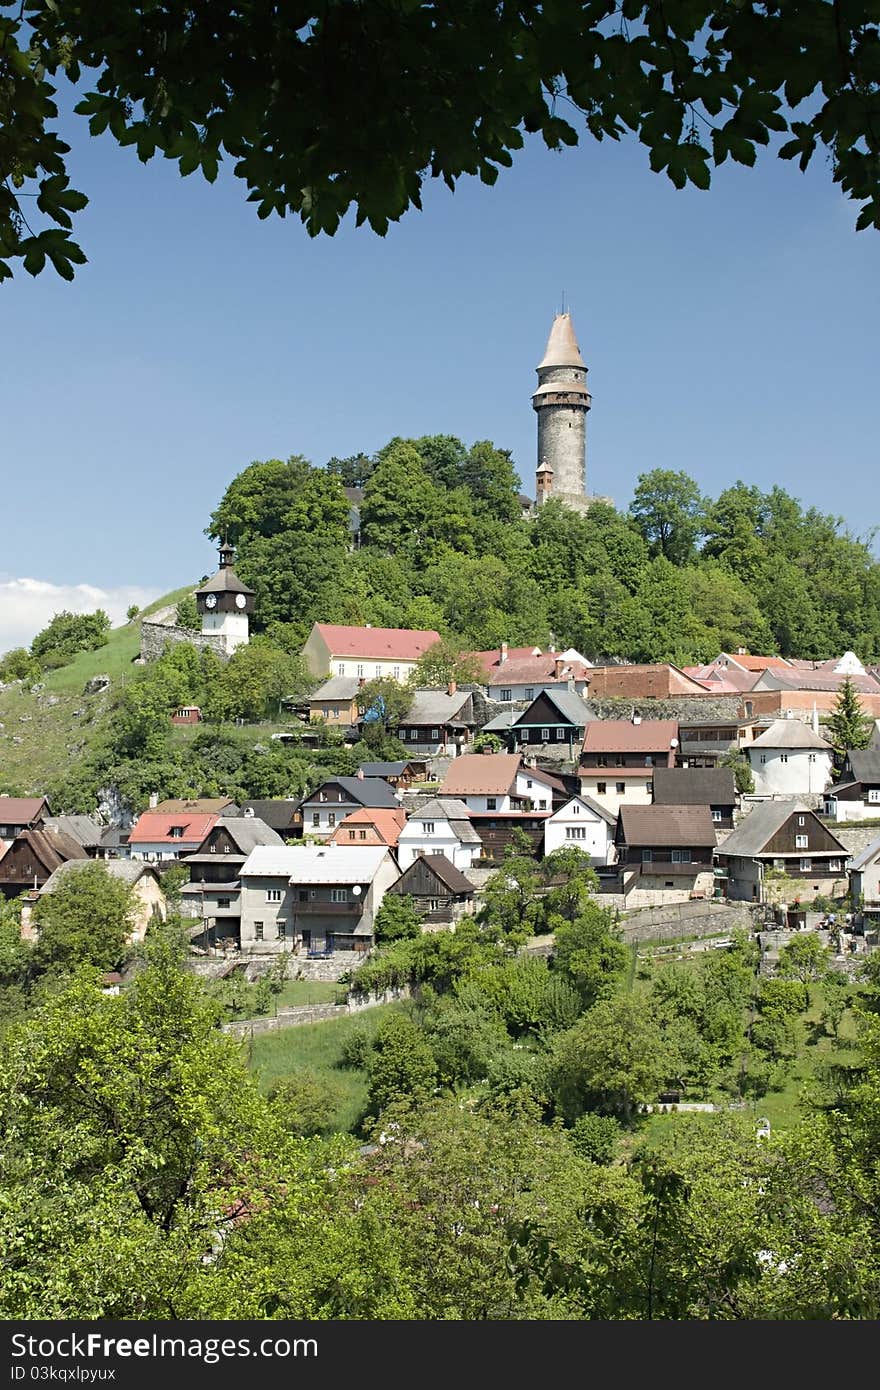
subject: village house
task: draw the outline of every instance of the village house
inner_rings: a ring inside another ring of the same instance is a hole
[[[392,851],[396,850],[400,833],[407,821],[406,811],[399,806],[395,808],[374,808],[362,807],[346,816],[330,837],[330,843],[338,845],[383,845]]]
[[[586,691],[591,665],[581,654],[572,649],[559,653],[552,649],[542,653],[540,647],[509,648],[503,641],[498,649],[486,652],[470,652],[463,655],[478,660],[483,670],[483,678],[489,699],[502,702],[531,702],[541,689],[573,690],[582,696]]]
[[[837,782],[825,791],[824,810],[826,815],[838,822],[880,818],[880,750],[852,750],[847,753]]]
[[[810,902],[817,896],[839,897],[847,891],[846,864],[848,854],[844,846],[808,805],[769,801],[754,807],[716,852],[726,876],[726,896],[732,900],[759,902]]]
[[[223,817],[241,815],[241,809],[230,796],[218,796],[216,797],[186,798],[172,798],[161,801],[151,798],[148,810],[160,814],[180,814],[189,812],[206,815],[212,814]]]
[[[251,851],[259,845],[282,846],[284,842],[274,829],[255,816],[244,815],[240,817],[225,817],[217,820],[195,851],[184,856],[183,861],[189,868],[191,880],[181,888],[181,915],[201,923],[201,933],[196,939],[201,946],[213,946],[222,941],[237,945],[240,937],[241,904],[240,899],[240,870]]]
[[[666,905],[698,898],[713,898],[716,887],[713,857],[716,844],[715,828],[707,805],[623,806],[619,810],[615,835],[620,888],[628,909],[649,905]]]
[[[590,856],[592,862],[597,865],[607,865],[614,859],[614,833],[617,821],[613,814],[589,798],[578,795],[572,797],[549,817],[544,824],[544,856],[562,848],[575,848]]]
[[[696,719],[682,716],[679,721],[680,731],[680,743],[678,756],[683,766],[694,768],[711,768],[716,766],[725,755],[742,748],[761,732],[763,726],[756,727],[755,719],[747,715],[742,717]]]
[[[467,871],[477,863],[482,853],[482,841],[470,818],[466,804],[457,798],[438,797],[428,801],[410,814],[398,837],[397,857],[401,870],[407,870],[419,856],[442,855],[460,871]]]
[[[642,664],[623,663],[610,666],[595,666],[590,673],[588,691],[590,699],[619,698],[637,701],[648,699],[668,700],[685,696],[704,698],[707,692],[704,686],[681,669],[668,663]]]
[[[797,718],[776,719],[745,748],[754,777],[755,795],[774,797],[821,797],[832,780],[833,751],[831,745],[812,728]]]
[[[294,824],[300,834],[329,839],[339,824],[352,812],[362,807],[397,809],[400,804],[398,796],[384,779],[358,776],[336,776],[328,779],[307,796],[300,800],[295,815]]]
[[[80,844],[90,858],[104,857],[104,838],[107,827],[101,825],[90,816],[74,814],[72,815],[50,816],[45,819],[42,828],[65,834]]]
[[[41,888],[59,866],[69,860],[89,860],[86,851],[78,841],[63,832],[43,829],[24,829],[13,839],[0,859],[0,893],[8,899],[17,897],[24,892]]]
[[[41,828],[46,818],[52,814],[46,797],[21,798],[5,796],[0,796],[0,841],[9,845],[25,830]]]
[[[243,802],[241,812],[243,816],[254,816],[270,827],[286,842],[299,838],[301,831],[301,825],[297,818],[299,798],[288,798],[247,800]]]
[[[551,812],[569,798],[562,782],[541,769],[525,765],[518,754],[466,754],[451,763],[439,791],[440,796],[460,799],[467,807],[470,819],[482,842],[482,858],[497,861],[519,831],[529,839],[532,854],[540,855],[543,849],[544,824]]]
[[[848,652],[841,658],[822,663],[791,662],[790,669],[767,669],[760,673],[751,690],[749,697],[755,714],[779,718],[793,718],[810,724],[817,715],[828,714],[835,709],[844,681],[850,680],[865,714],[875,718],[880,716],[880,680],[867,671],[853,653]]]
[[[168,813],[157,810],[143,812],[128,832],[128,856],[133,859],[153,861],[174,860],[195,852],[203,842],[220,817],[218,813],[203,813],[185,812]]]
[[[483,732],[498,732],[510,752],[522,751],[546,758],[572,760],[579,754],[587,723],[597,717],[579,694],[567,689],[542,688],[524,710],[517,712],[511,711],[508,719],[504,713],[497,721],[492,721],[483,727]]]
[[[443,756],[452,757],[460,756],[470,745],[477,722],[472,693],[458,689],[455,682],[451,680],[446,691],[419,689],[414,691],[411,704],[394,733],[409,752],[427,757]]]
[[[313,723],[322,722],[332,727],[338,727],[345,730],[352,729],[357,725],[359,716],[358,693],[366,679],[353,676],[336,675],[331,677],[309,696],[306,702],[308,709],[308,718]]]
[[[629,720],[598,720],[587,725],[579,764],[579,772],[582,794],[616,815],[622,805],[651,805],[653,797],[653,775],[655,767],[672,767],[676,766],[679,743],[679,726],[676,720],[643,720],[637,715]]]
[[[474,912],[475,885],[441,853],[419,854],[388,891],[393,894],[407,895],[411,898],[422,919],[422,931],[449,927],[466,915]]]
[[[202,715],[200,707],[192,705],[180,705],[170,717],[172,724],[179,725],[193,725],[202,722]]]
[[[853,903],[857,905],[857,911],[865,927],[877,927],[880,923],[880,835],[852,860],[849,871],[850,890]]]
[[[733,829],[737,798],[734,774],[730,768],[701,769],[697,768],[658,768],[653,773],[653,804],[670,806],[705,805],[709,807],[713,824],[716,828]]]
[[[396,790],[405,790],[414,784],[428,780],[428,763],[422,759],[369,762],[362,763],[357,770],[367,778],[378,777],[386,781]]]
[[[167,916],[167,902],[158,871],[150,864],[118,859],[106,861],[102,866],[110,877],[121,881],[132,889],[133,905],[132,930],[127,939],[129,946],[143,941],[151,924],[165,920]],[[21,937],[27,940],[38,940],[39,928],[33,920],[33,913],[37,903],[46,894],[51,894],[62,884],[66,882],[90,861],[83,859],[71,859],[59,865],[52,873],[39,890],[27,894],[22,905],[21,924]]]
[[[391,629],[315,623],[302,649],[302,654],[310,670],[316,677],[337,676],[362,678],[367,681],[388,676],[403,683],[429,647],[440,641],[439,633],[432,630]]]
[[[287,845],[255,847],[241,869],[241,950],[251,954],[273,954],[292,950],[310,954],[346,952],[366,953],[373,946],[373,923],[385,893],[400,875],[390,851],[382,846]]]

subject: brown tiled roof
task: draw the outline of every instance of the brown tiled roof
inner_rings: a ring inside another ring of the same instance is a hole
[[[71,837],[61,832],[26,829],[14,840],[13,845],[24,843],[31,847],[39,863],[52,872],[65,862],[72,859],[87,859],[88,855],[83,847]]]
[[[517,772],[522,764],[519,754],[465,754],[452,760],[443,783],[439,790],[439,796],[456,798],[468,794],[508,794],[513,788]]]
[[[586,725],[583,747],[583,752],[658,753],[668,754],[672,740],[679,738],[679,725],[677,720],[642,720],[639,724],[628,720],[599,720]]]
[[[661,847],[703,847],[716,845],[716,834],[708,805],[664,806],[622,806],[619,811],[618,832],[628,846]]]
[[[13,824],[28,825],[39,819],[41,813],[48,814],[48,808],[45,797],[23,798],[0,796],[0,824]]]

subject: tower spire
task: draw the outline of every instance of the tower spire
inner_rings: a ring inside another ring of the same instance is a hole
[[[571,508],[580,511],[586,511],[589,505],[586,489],[585,420],[592,401],[586,384],[587,368],[579,347],[570,313],[564,311],[554,316],[544,354],[537,368],[538,384],[531,401],[538,417],[538,504],[547,499],[552,486],[552,495]]]

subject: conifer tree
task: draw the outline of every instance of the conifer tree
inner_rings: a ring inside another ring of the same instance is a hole
[[[826,722],[831,742],[837,758],[842,761],[847,751],[867,748],[872,732],[872,721],[864,711],[851,679],[848,675],[842,684],[834,709]]]

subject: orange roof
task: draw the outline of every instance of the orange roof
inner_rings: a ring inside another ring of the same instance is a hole
[[[451,761],[445,779],[438,792],[439,797],[456,797],[469,794],[507,795],[514,785],[521,762],[520,754],[486,754],[479,753],[461,755]]]
[[[739,665],[750,671],[762,671],[768,669],[790,669],[790,662],[778,656],[765,656],[736,653],[733,658]]]
[[[314,624],[329,650],[331,657],[362,657],[366,659],[396,659],[417,660],[433,644],[440,641],[439,633],[432,630],[391,629],[318,623]]]
[[[407,812],[401,807],[392,809],[362,807],[346,816],[339,825],[331,837],[331,842],[339,844],[348,844],[350,840],[349,831],[357,828],[364,829],[370,828],[374,830],[378,841],[392,848],[396,847],[401,832],[407,821]]]
[[[645,752],[668,753],[672,740],[679,739],[679,725],[677,720],[643,720],[637,724],[629,720],[596,720],[586,726],[583,748],[584,753],[628,752],[639,753]]]
[[[129,833],[129,845],[148,843],[157,843],[178,844],[182,842],[200,844],[220,818],[217,814],[170,814],[147,811],[142,814]],[[183,833],[175,835],[171,834],[173,829],[180,829]]]

